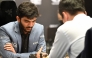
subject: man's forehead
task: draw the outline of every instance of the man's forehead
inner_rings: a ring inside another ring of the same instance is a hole
[[[38,18],[33,17],[35,18],[32,18],[22,17],[22,19],[30,21],[33,21],[37,19]]]

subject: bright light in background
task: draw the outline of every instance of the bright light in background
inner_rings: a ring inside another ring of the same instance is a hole
[[[14,0],[0,0],[1,1],[16,1]]]
[[[60,1],[61,0],[50,0],[52,1],[52,5],[58,5]]]
[[[41,5],[42,4],[42,0],[29,0],[36,5]]]

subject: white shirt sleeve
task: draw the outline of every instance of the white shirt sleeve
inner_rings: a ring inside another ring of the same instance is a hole
[[[68,40],[64,33],[60,30],[57,30],[54,42],[52,47],[50,51],[50,53],[48,57],[51,58],[64,58],[64,57],[66,54],[68,50],[70,45]]]

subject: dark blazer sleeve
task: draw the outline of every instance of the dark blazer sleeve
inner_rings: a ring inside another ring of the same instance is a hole
[[[85,43],[84,47],[84,50],[81,52],[77,58],[92,58],[92,28],[88,29],[85,35],[85,40],[84,45]]]
[[[85,44],[84,51],[82,53],[82,58],[92,58],[92,28],[88,29],[88,30],[85,37]]]

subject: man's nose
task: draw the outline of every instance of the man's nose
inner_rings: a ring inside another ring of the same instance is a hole
[[[30,22],[29,25],[31,28],[33,26],[33,22]]]

